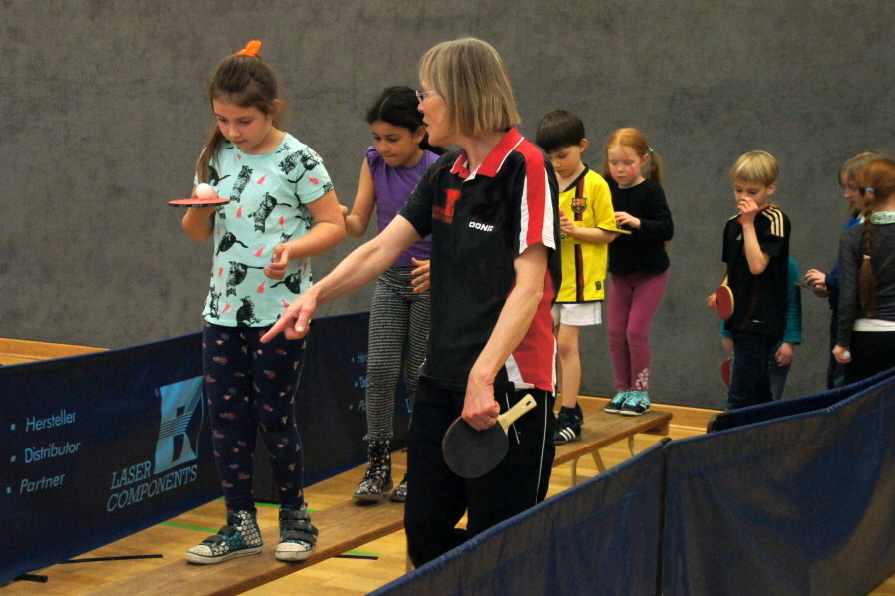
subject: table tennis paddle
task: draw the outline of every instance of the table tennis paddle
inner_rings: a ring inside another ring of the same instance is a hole
[[[730,318],[734,311],[734,298],[730,287],[724,284],[720,284],[715,291],[715,308],[719,318],[726,320]]]
[[[216,206],[222,205],[231,202],[228,198],[215,197],[205,198],[192,197],[185,199],[180,199],[169,201],[169,205],[179,207],[193,207]]]
[[[518,418],[536,406],[536,400],[529,394],[524,397],[514,406],[499,416],[495,425],[485,430],[479,431],[470,426],[464,419],[458,418],[451,424],[444,436],[442,443],[443,455],[446,463],[455,474],[465,478],[476,478],[489,472],[503,460],[509,448],[508,429]]]
[[[720,369],[722,381],[726,387],[730,387],[730,382],[732,359],[731,357],[727,357],[722,361]]]

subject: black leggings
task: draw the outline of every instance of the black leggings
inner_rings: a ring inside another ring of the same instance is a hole
[[[895,366],[895,332],[859,331],[852,331],[850,344],[851,360],[846,366],[845,373],[845,383],[850,384],[868,378]]]
[[[410,488],[405,506],[405,528],[410,559],[417,567],[462,543],[467,539],[543,500],[546,496],[555,450],[552,442],[554,395],[542,390],[528,390],[494,394],[503,413],[530,392],[535,398],[538,406],[525,414],[509,429],[510,447],[507,456],[494,470],[476,479],[464,479],[453,473],[444,462],[441,444],[445,431],[462,411],[465,393],[436,388],[426,378],[420,378],[409,437],[407,480]],[[468,513],[467,530],[455,528],[464,513]]]

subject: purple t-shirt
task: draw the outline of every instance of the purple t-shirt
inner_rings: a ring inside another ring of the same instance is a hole
[[[373,181],[377,211],[378,232],[382,231],[391,221],[403,206],[419,180],[430,165],[437,160],[438,155],[430,151],[424,151],[423,157],[412,167],[399,167],[389,166],[372,146],[367,149],[366,157]],[[393,266],[414,266],[410,258],[429,259],[430,253],[431,237],[427,236],[412,245],[395,260]]]

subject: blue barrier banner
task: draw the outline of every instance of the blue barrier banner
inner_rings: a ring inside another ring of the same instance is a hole
[[[55,360],[0,367],[0,435],[3,449],[0,455],[0,506],[11,513],[11,535],[0,544],[0,584],[29,571],[55,564],[161,522],[221,496],[205,411],[201,357],[201,333],[145,345]],[[305,485],[312,484],[365,462],[366,403],[365,398],[368,312],[316,319],[309,337],[296,399],[296,411],[305,454]],[[276,502],[276,491],[263,444],[256,459],[256,500]],[[403,382],[399,382],[395,403],[395,436],[391,446],[397,450],[405,445],[410,408]]]
[[[895,376],[895,367],[853,384],[816,394],[762,404],[720,413],[713,417],[708,426],[708,432],[717,432],[737,427],[827,408],[841,401],[888,379]]]
[[[0,435],[3,447],[0,463],[0,505],[12,513],[12,535],[0,545],[0,584],[27,572],[63,561],[168,519],[221,496],[203,399],[200,333],[146,345],[55,360],[0,367]],[[296,414],[305,452],[305,485],[312,484],[365,462],[366,403],[365,398],[368,312],[315,319],[309,337],[296,399]],[[256,459],[256,499],[275,502],[277,494],[263,444]],[[400,381],[395,402],[395,449],[405,446],[410,407],[404,385]]]
[[[0,543],[0,584],[21,574],[59,562],[158,523],[219,496],[220,488],[213,462],[209,429],[204,417],[199,334],[195,334],[143,346],[34,363],[0,367],[0,435],[3,447],[0,462],[0,509],[12,517],[3,525],[7,534]]]
[[[666,447],[666,491],[662,594],[669,596],[800,594],[839,596],[865,594],[895,572],[895,405],[895,379],[889,378],[826,408],[669,443]]]
[[[663,454],[659,444],[577,486],[564,491],[528,510],[493,527],[440,557],[372,592],[368,596],[478,596],[486,594],[573,596],[588,594],[604,596],[655,596],[657,588],[663,481]]]
[[[306,484],[312,484],[366,462],[366,446],[362,439],[366,432],[367,339],[369,312],[345,315],[321,318],[313,321],[296,402],[296,411],[306,457]],[[398,385],[393,414],[395,435],[392,441],[392,449],[405,447],[410,408],[403,381]]]

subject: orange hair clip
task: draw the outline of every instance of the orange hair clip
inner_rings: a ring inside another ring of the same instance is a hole
[[[244,55],[249,56],[256,57],[261,48],[262,42],[257,40],[253,40],[248,43],[245,48],[236,53],[236,55]]]

